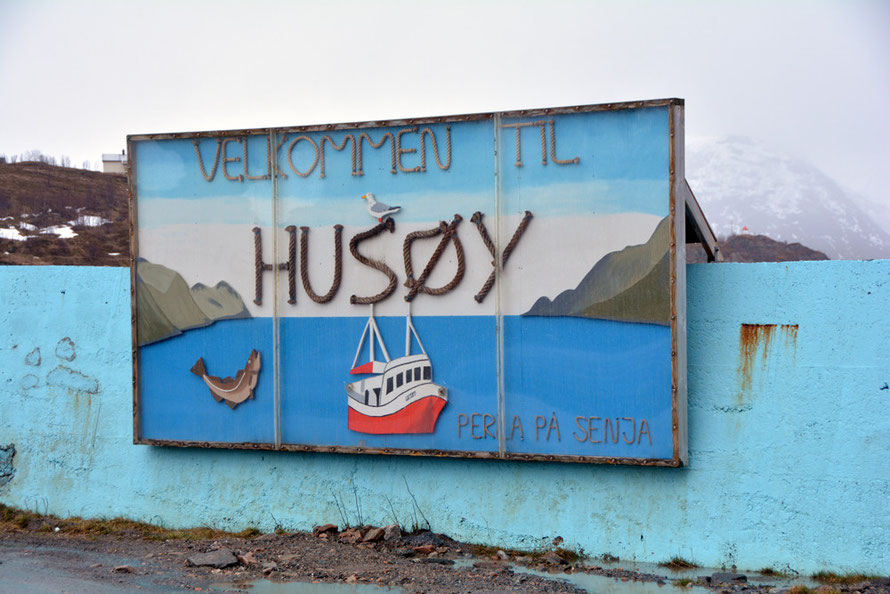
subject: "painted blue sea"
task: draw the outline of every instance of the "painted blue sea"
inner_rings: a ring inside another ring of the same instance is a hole
[[[672,454],[671,406],[670,329],[665,326],[573,318],[516,317],[504,317],[505,424],[508,451],[539,454],[670,458]],[[435,433],[423,435],[369,435],[348,431],[346,384],[357,378],[349,373],[366,318],[281,318],[280,323],[281,355],[281,423],[283,443],[328,446],[353,446],[460,451],[496,451],[497,378],[496,321],[494,317],[461,317],[414,317],[414,324],[433,365],[433,381],[448,388],[448,402],[438,420]],[[266,318],[224,321],[140,348],[140,397],[142,437],[150,439],[222,442],[274,443],[273,360],[273,319]],[[202,356],[209,375],[232,376],[245,365],[250,349],[258,349],[264,360],[254,398],[233,409],[215,401],[201,379],[188,371]],[[405,318],[376,318],[391,359],[405,354]],[[367,342],[360,362],[367,361]]]

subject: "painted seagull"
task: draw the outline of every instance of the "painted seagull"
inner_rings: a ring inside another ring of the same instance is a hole
[[[367,201],[367,209],[369,213],[380,222],[382,223],[385,218],[399,211],[401,207],[399,206],[389,206],[381,202],[377,201],[372,193],[367,193],[360,198]]]

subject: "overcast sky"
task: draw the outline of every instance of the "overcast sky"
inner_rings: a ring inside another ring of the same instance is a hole
[[[30,149],[98,163],[103,152],[120,152],[129,133],[210,130],[351,121],[674,97],[686,99],[686,136],[749,135],[816,164],[847,188],[884,202],[890,182],[890,11],[889,1],[654,2],[335,2],[57,2],[0,0],[0,154],[16,154]]]

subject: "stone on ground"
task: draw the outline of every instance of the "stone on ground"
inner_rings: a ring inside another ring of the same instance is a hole
[[[239,563],[234,554],[229,549],[219,549],[206,553],[194,555],[186,560],[188,564],[194,566],[208,566],[216,568],[224,568]]]

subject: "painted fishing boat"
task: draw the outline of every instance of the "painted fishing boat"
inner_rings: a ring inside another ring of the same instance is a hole
[[[406,319],[406,337],[405,356],[394,359],[390,359],[375,320],[372,306],[371,314],[362,334],[350,373],[356,375],[370,375],[346,385],[348,397],[348,428],[353,431],[371,434],[401,434],[434,432],[437,419],[447,402],[447,389],[432,382],[432,364],[420,340],[409,313]],[[366,337],[369,342],[369,360],[362,364],[358,363]],[[420,354],[411,355],[412,337],[421,350]],[[375,355],[375,344],[379,345],[384,361],[377,361]]]

